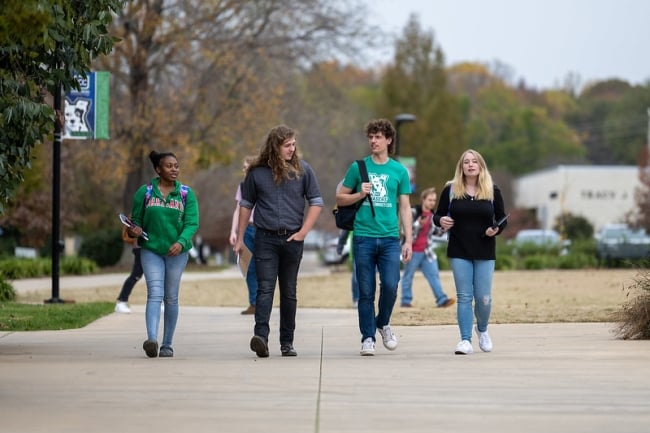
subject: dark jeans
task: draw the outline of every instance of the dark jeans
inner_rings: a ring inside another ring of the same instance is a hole
[[[138,246],[138,248],[133,248],[132,252],[134,256],[134,260],[131,272],[130,274],[124,282],[121,290],[118,296],[117,300],[121,302],[128,302],[129,297],[136,283],[140,280],[143,275],[143,271],[140,256],[141,250]]]
[[[287,242],[288,235],[281,235],[258,229],[255,236],[254,257],[258,284],[256,302],[254,334],[263,338],[267,341],[270,333],[269,322],[272,309],[276,281],[279,285],[280,297],[280,332],[279,339],[281,344],[293,343],[297,302],[297,277],[303,253],[304,242],[300,241]]]

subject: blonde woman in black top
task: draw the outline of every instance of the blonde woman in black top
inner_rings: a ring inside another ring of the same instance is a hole
[[[473,316],[476,317],[476,330],[480,349],[485,352],[490,352],[493,346],[487,331],[491,310],[492,299],[491,292],[496,255],[495,251],[496,247],[495,237],[505,228],[506,222],[497,227],[494,223],[505,216],[503,199],[500,190],[493,182],[483,157],[474,150],[467,150],[462,155],[457,164],[454,177],[444,188],[440,195],[438,207],[434,216],[434,223],[449,232],[449,240],[447,250],[457,292],[457,315],[461,338],[455,349],[455,354],[462,355],[472,354],[472,334]]]

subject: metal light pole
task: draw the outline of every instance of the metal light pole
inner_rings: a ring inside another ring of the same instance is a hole
[[[404,113],[400,113],[395,118],[395,128],[396,132],[395,143],[395,150],[394,155],[396,159],[399,157],[399,153],[400,137],[399,132],[401,124],[406,123],[413,122],[416,120],[416,116],[412,114]]]
[[[52,191],[52,252],[52,266],[51,270],[52,286],[52,293],[50,299],[45,300],[45,303],[57,304],[66,302],[59,297],[60,243],[60,159],[61,139],[63,126],[61,120],[60,113],[62,113],[62,92],[61,85],[58,84],[54,96],[54,108],[56,115],[53,148],[53,168]]]

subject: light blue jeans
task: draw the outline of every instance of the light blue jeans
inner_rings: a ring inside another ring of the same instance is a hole
[[[414,252],[410,261],[405,263],[402,278],[401,304],[411,304],[413,299],[412,290],[412,283],[416,271],[420,269],[428,282],[432,290],[435,297],[437,306],[444,305],[448,299],[442,288],[439,275],[439,269],[437,259],[429,261],[424,252]]]
[[[187,252],[174,256],[162,256],[142,247],[141,252],[141,260],[147,287],[147,299],[145,315],[147,335],[147,339],[157,341],[161,310],[161,301],[165,303],[162,346],[171,347],[178,317],[178,300],[181,276],[186,266],[189,256]]]
[[[495,260],[469,260],[457,258],[450,258],[450,263],[456,287],[457,297],[457,314],[461,340],[467,340],[471,342],[472,333],[473,315],[475,315],[478,329],[481,333],[487,331],[488,323],[490,317],[492,300],[491,289],[495,264]],[[474,310],[472,313],[472,305],[474,301]]]
[[[389,324],[392,312],[397,295],[397,290],[400,277],[400,259],[401,247],[398,237],[374,238],[353,235],[353,255],[356,267],[356,273],[359,286],[359,299],[358,306],[359,326],[362,337],[362,341],[369,337],[374,340],[377,329]],[[377,314],[375,317],[376,272],[379,271],[380,289]]]

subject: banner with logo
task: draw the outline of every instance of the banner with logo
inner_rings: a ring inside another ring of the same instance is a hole
[[[87,79],[79,75],[75,76],[80,86],[80,90],[72,90],[65,95],[65,105],[64,109],[65,123],[62,139],[109,139],[109,72],[103,71],[94,71],[87,74]]]

